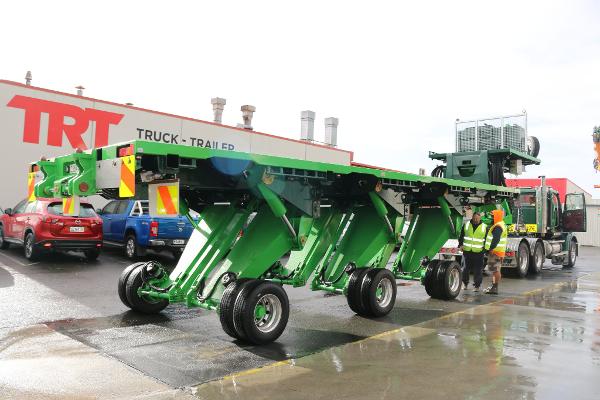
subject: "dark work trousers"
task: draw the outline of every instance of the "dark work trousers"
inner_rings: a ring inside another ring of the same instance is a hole
[[[463,254],[464,262],[464,266],[462,278],[464,284],[469,284],[469,273],[472,272],[474,276],[474,286],[479,287],[482,282],[482,276],[484,256],[483,252],[479,253],[465,252]]]

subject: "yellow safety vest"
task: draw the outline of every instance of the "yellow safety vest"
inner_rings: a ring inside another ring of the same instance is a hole
[[[491,243],[493,239],[493,231],[496,226],[500,226],[502,228],[502,232],[500,240],[498,244],[492,251],[492,253],[500,257],[504,257],[505,255],[507,243],[507,228],[505,223],[502,221],[493,225],[490,229],[487,235],[485,243],[485,249],[490,250]]]
[[[486,230],[487,226],[483,223],[480,223],[474,231],[473,226],[469,220],[464,226],[464,232],[463,251],[466,251],[475,253],[479,253],[483,251],[484,244],[486,235]]]

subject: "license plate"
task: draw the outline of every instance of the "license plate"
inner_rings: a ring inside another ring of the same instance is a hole
[[[176,245],[181,245],[185,243],[185,241],[180,239],[176,240],[173,240],[173,244]]]
[[[79,233],[84,232],[84,227],[70,227],[70,232],[75,233]]]

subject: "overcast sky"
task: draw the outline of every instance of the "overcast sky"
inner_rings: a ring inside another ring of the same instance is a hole
[[[593,126],[600,123],[600,2],[588,1],[350,1],[221,1],[201,2],[105,1],[35,1],[2,3],[0,30],[0,79],[23,81],[26,70],[33,70],[33,85],[74,93],[74,86],[84,84],[88,96],[203,119],[212,120],[211,96],[226,97],[224,124],[241,123],[240,104],[256,105],[254,129],[293,138],[300,137],[300,110],[310,109],[317,113],[316,139],[323,140],[323,117],[339,117],[339,147],[354,151],[356,161],[414,172],[424,166],[429,172],[436,164],[427,159],[427,151],[454,152],[454,120],[519,113],[525,108],[529,116],[529,133],[540,138],[542,166],[529,168],[527,176],[568,177],[599,198],[593,186],[600,181],[591,164],[595,156],[591,136]]]

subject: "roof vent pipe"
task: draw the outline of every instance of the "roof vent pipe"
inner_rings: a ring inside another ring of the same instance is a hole
[[[213,107],[213,111],[214,115],[213,122],[221,124],[222,122],[222,116],[225,104],[226,104],[226,99],[217,97],[211,99],[211,103]]]
[[[325,119],[325,144],[333,147],[337,147],[337,129],[339,121],[338,118],[330,117]]]
[[[243,124],[244,129],[253,130],[252,123],[253,113],[255,112],[256,108],[255,106],[249,105],[244,105],[240,107],[243,114]]]
[[[32,75],[31,71],[27,71],[25,78],[25,82],[27,86],[30,86],[31,84],[32,79]]]
[[[301,140],[314,141],[314,128],[315,112],[308,110],[301,112]]]
[[[77,95],[79,96],[83,96],[83,91],[85,88],[81,85],[80,85],[76,87],[77,91]]]

